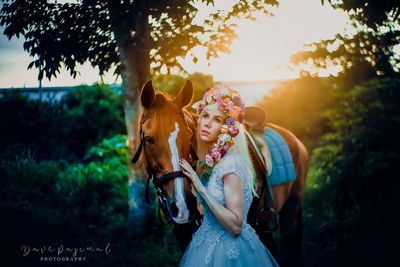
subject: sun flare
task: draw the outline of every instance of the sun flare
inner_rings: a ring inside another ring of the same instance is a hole
[[[304,44],[318,41],[322,39],[331,38],[338,33],[344,33],[349,20],[343,11],[334,10],[329,4],[322,6],[319,1],[311,0],[295,1],[281,0],[279,7],[269,9],[275,17],[267,17],[258,13],[257,22],[237,20],[238,27],[236,32],[238,37],[230,47],[231,53],[227,54],[221,53],[219,57],[208,62],[205,59],[205,48],[199,47],[193,48],[192,51],[199,59],[195,65],[188,56],[179,60],[188,73],[200,72],[211,75],[218,81],[261,81],[293,78],[298,76],[298,71],[293,68],[289,61],[290,56],[302,49]],[[1,42],[0,57],[2,61],[0,65],[0,87],[29,87],[38,85],[38,71],[34,69],[27,70],[27,65],[33,60],[22,48],[22,40],[12,39],[10,43],[3,34]],[[59,76],[50,81],[43,79],[43,86],[70,86],[82,84],[90,84],[101,80],[96,69],[86,63],[78,68],[79,74],[75,79],[69,76],[69,72],[62,68]],[[199,12],[196,18],[199,22],[207,16],[211,11],[222,10],[229,10],[234,1],[216,1],[215,6],[198,5]],[[102,77],[105,83],[121,83],[121,78],[116,79],[112,70]],[[72,0],[60,2],[75,2]]]
[[[230,54],[221,54],[219,58],[212,60],[209,65],[205,60],[205,49],[198,47],[192,51],[200,59],[195,65],[188,56],[180,61],[190,74],[196,71],[213,75],[216,80],[231,81],[244,80],[248,81],[295,78],[299,73],[292,68],[289,60],[290,56],[302,49],[304,44],[318,41],[325,38],[330,38],[338,33],[344,33],[349,18],[343,12],[334,10],[328,5],[322,6],[311,0],[299,1],[282,0],[278,8],[273,8],[274,17],[267,17],[261,14],[257,14],[257,22],[245,21],[237,21],[238,26],[237,33],[238,37],[232,44]],[[223,6],[217,6],[216,9],[229,9],[229,2]]]

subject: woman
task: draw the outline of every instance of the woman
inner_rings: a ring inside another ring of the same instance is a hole
[[[248,211],[255,193],[254,186],[254,174],[247,146],[242,123],[244,115],[244,104],[238,92],[226,86],[215,86],[205,93],[204,98],[193,105],[199,115],[198,132],[198,153],[200,157],[205,159],[199,163],[199,176],[186,160],[181,159],[180,164],[183,172],[191,181],[197,197],[202,204],[204,211],[203,223],[194,235],[180,262],[180,267],[187,266],[191,267],[200,266],[244,266],[248,267],[267,266],[278,266],[275,260],[259,239],[255,231],[246,221]]]

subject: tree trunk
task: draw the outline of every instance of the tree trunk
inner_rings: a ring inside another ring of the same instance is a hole
[[[142,18],[140,24],[140,30],[136,37],[132,38],[127,22],[120,17],[121,11],[118,1],[110,1],[109,4],[110,17],[112,22],[112,27],[117,44],[121,63],[122,93],[126,127],[128,136],[127,143],[127,147],[131,159],[138,145],[137,138],[137,118],[141,107],[139,99],[140,89],[145,82],[150,79],[150,60],[149,55],[150,51],[149,46],[150,37],[149,26],[147,20],[147,16],[143,14],[139,14],[136,19]],[[135,234],[144,234],[148,231],[147,227],[149,218],[149,207],[144,200],[145,178],[139,163],[134,166],[129,160],[127,163],[129,167],[129,202],[128,227],[131,232]]]
[[[122,87],[122,91],[124,107],[125,119],[128,134],[127,147],[131,158],[137,147],[139,142],[137,142],[137,119],[140,107],[139,96],[141,86],[150,78],[149,65],[145,63],[149,57],[149,55],[142,51],[138,51],[138,49],[134,47],[129,47],[121,50],[121,57],[125,57],[125,67],[122,73],[123,80]],[[128,160],[129,170],[129,207],[128,226],[134,233],[145,233],[146,231],[147,220],[149,219],[149,207],[144,201],[145,178],[139,163],[135,166]]]

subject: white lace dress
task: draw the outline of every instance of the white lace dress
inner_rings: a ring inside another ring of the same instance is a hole
[[[252,202],[252,194],[250,184],[251,175],[249,170],[246,166],[242,157],[234,151],[229,151],[214,168],[206,187],[209,193],[215,197],[222,205],[226,207],[224,195],[224,187],[222,177],[228,173],[235,173],[242,179],[244,191],[244,205],[242,231],[239,236],[233,237],[218,221],[207,205],[204,205],[204,215],[202,224],[194,234],[190,243],[183,255],[180,262],[180,267],[210,266],[217,267],[226,266],[239,267],[278,266],[274,258],[260,240],[254,229],[246,222],[248,211]]]

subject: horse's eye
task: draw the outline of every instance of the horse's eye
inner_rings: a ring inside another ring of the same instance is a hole
[[[145,142],[150,144],[154,144],[154,138],[153,138],[149,136],[145,136],[144,138]]]
[[[162,172],[164,168],[162,166],[156,165],[155,168],[156,171],[161,172]]]
[[[157,164],[151,164],[151,168],[156,172],[159,173],[163,172],[163,167],[161,165]]]

